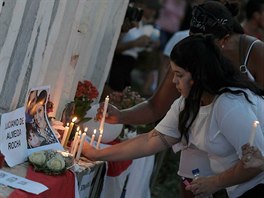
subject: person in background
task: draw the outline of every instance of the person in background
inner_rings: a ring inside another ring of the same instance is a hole
[[[160,49],[163,50],[166,44],[175,32],[179,31],[180,27],[180,25],[184,17],[184,13],[186,5],[186,0],[164,0],[162,5],[163,5],[161,9],[160,10],[159,15],[156,21],[156,25],[159,30],[160,28],[161,35],[160,40],[161,46],[160,44]]]
[[[156,9],[152,5],[155,1],[147,0],[142,0],[140,1],[136,1],[133,6],[129,5],[124,21],[124,23],[130,22],[132,24],[138,26],[134,27],[130,26],[130,29],[127,28],[128,32],[121,32],[115,51],[111,68],[109,74],[108,81],[106,84],[110,90],[115,91],[122,91],[126,87],[131,85],[131,72],[135,66],[138,57],[138,53],[144,50],[157,47],[159,42],[153,40],[151,36],[154,29],[150,27],[149,23],[154,17],[156,13]],[[123,23],[122,28],[125,25]]]
[[[98,150],[90,146],[88,142],[85,143],[82,152],[86,157],[92,160],[106,160],[114,161],[139,158],[153,154],[170,147],[175,144],[180,142],[185,146],[197,149],[208,154],[214,175],[206,177],[201,177],[191,183],[188,190],[193,190],[196,196],[204,197],[217,191],[220,189],[230,187],[229,194],[230,198],[238,197],[249,192],[252,197],[262,197],[264,188],[264,174],[257,169],[252,168],[245,170],[239,157],[241,153],[241,147],[248,139],[251,127],[253,121],[264,116],[264,90],[258,88],[256,84],[248,79],[235,68],[230,61],[221,54],[219,49],[215,44],[215,38],[211,36],[192,35],[179,42],[173,49],[170,56],[171,60],[171,67],[174,75],[173,82],[182,96],[175,101],[166,115],[158,125],[152,131],[114,146]],[[254,144],[264,151],[263,138],[261,127],[258,127],[256,133]],[[255,107],[261,110],[256,115],[253,110]]]
[[[250,146],[249,144],[246,144],[242,146],[242,159],[245,168],[258,168],[263,171],[264,171],[264,158],[261,152],[258,148],[254,146]]]
[[[209,33],[216,34],[216,37],[224,42],[220,47],[224,47],[221,49],[227,58],[231,59],[234,65],[238,68],[245,63],[243,61],[247,61],[247,69],[252,75],[259,84],[260,86],[264,87],[264,73],[263,75],[264,59],[262,53],[264,46],[262,42],[258,42],[253,45],[250,52],[248,51],[252,42],[256,40],[249,36],[243,34],[243,29],[241,32],[241,27],[237,28],[227,29],[223,27],[223,30],[219,31],[218,32],[211,27],[208,27],[206,32],[201,29],[195,32],[200,33]],[[147,123],[154,122],[162,117],[166,112],[174,100],[175,98],[179,97],[179,94],[170,91],[175,88],[171,82],[172,77],[170,69],[169,67],[164,79],[156,91],[151,98],[147,101],[143,103],[139,104],[132,108],[124,110],[121,112],[117,112],[116,113],[117,109],[113,109],[113,115],[110,108],[107,120],[108,122],[113,123],[120,122],[134,124],[142,124]],[[143,113],[144,111],[144,116],[134,116]],[[234,5],[228,7],[234,7],[233,10],[237,10]],[[231,10],[232,14],[236,15],[235,11]],[[97,117],[100,118],[100,112]],[[224,29],[226,33],[223,32]],[[228,1],[226,1],[229,5]]]
[[[246,18],[242,24],[243,27],[245,31],[245,33],[249,35],[257,38],[263,41],[264,41],[264,0],[248,0],[248,1],[245,8],[246,16]]]
[[[162,82],[162,80],[164,77],[169,67],[170,69],[169,62],[170,61],[169,59],[170,53],[175,44],[176,44],[181,40],[186,37],[189,36],[190,23],[192,16],[192,7],[195,5],[197,5],[197,1],[186,1],[186,5],[185,9],[184,18],[180,27],[180,30],[174,33],[173,35],[166,44],[164,49],[160,68],[159,77],[159,82]]]
[[[260,41],[256,41],[252,47],[251,44],[257,39],[243,34],[243,29],[234,27],[233,21],[229,20],[230,23],[220,26],[216,29],[210,26],[207,26],[206,31],[199,29],[192,25],[191,24],[192,33],[212,34],[216,36],[219,45],[225,57],[229,58],[237,69],[245,68],[242,72],[246,73],[250,72],[250,74],[258,84],[260,87],[264,88],[264,76],[263,72],[264,68],[264,57],[262,53],[264,49],[264,44]],[[120,111],[116,108],[110,105],[107,113],[106,122],[116,124],[114,123],[142,124],[151,123],[161,119],[170,107],[174,100],[179,97],[179,93],[176,90],[174,93],[175,88],[172,83],[173,75],[169,67],[162,82],[154,94],[147,100],[131,108]],[[216,16],[222,13],[221,11],[216,13],[207,9],[209,13],[203,13],[202,16],[210,15],[212,14]],[[102,108],[100,108],[97,115],[97,119],[102,118]],[[214,9],[218,10],[219,4]],[[246,68],[243,66],[246,60]]]

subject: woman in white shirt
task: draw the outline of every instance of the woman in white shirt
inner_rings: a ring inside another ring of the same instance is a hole
[[[175,101],[162,121],[150,132],[106,149],[98,150],[91,148],[87,142],[83,149],[83,154],[90,159],[95,160],[105,160],[114,161],[138,158],[156,153],[169,147],[176,143],[181,142],[184,146],[197,149],[208,154],[210,165],[214,175],[196,179],[190,189],[198,196],[204,197],[221,189],[229,187],[228,192],[230,197],[238,197],[250,191],[250,197],[262,197],[264,194],[264,173],[257,169],[253,168],[245,169],[241,160],[241,146],[247,143],[251,128],[252,122],[256,120],[264,121],[264,91],[258,88],[256,84],[248,79],[243,75],[220,53],[219,48],[215,45],[213,36],[205,36],[197,35],[188,37],[174,47],[171,54],[171,68],[174,73],[174,77],[173,81],[176,85],[177,90],[181,93],[181,97]],[[264,125],[260,121],[260,126],[256,130],[256,136],[254,143],[264,154],[264,139],[263,135]],[[259,192],[259,185],[263,190]]]

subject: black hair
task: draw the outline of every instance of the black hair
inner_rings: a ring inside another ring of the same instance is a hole
[[[237,33],[242,34],[244,33],[243,29],[237,21],[235,20],[233,15],[237,14],[234,10],[232,11],[231,7],[234,9],[230,4],[225,4],[225,5],[219,2],[215,1],[209,1],[205,3],[197,6],[194,6],[193,11],[190,27],[190,33],[194,33],[213,34],[216,38],[220,39],[224,37],[225,35],[230,34]],[[229,5],[229,9],[227,8]]]
[[[252,18],[254,13],[257,12],[261,12],[263,8],[264,2],[264,0],[249,0],[246,5],[246,17],[247,19],[251,19]]]
[[[181,31],[185,30],[190,29],[190,24],[192,16],[192,8],[191,4],[187,2],[187,4],[185,10],[185,15],[183,21],[182,20],[180,28],[179,30]]]
[[[47,91],[46,90],[42,90],[38,96],[37,99],[36,103],[40,103],[45,104],[47,97]]]
[[[264,95],[264,91],[259,88],[255,83],[249,80],[233,66],[230,60],[224,57],[214,42],[215,41],[215,37],[211,35],[203,35],[199,34],[187,37],[175,45],[170,55],[170,60],[178,66],[191,73],[194,84],[193,84],[188,96],[185,100],[184,107],[179,116],[179,124],[178,128],[181,133],[181,137],[185,137],[188,142],[188,132],[198,113],[200,108],[201,97],[204,92],[214,95],[219,95],[226,92],[237,95],[243,94],[249,102],[251,102],[246,93],[242,90],[234,91],[225,87],[247,88],[258,95],[262,96]]]
[[[42,90],[37,97],[37,98],[36,102],[31,111],[30,114],[33,115],[36,113],[36,109],[38,105],[42,105],[44,108],[45,110],[45,104],[47,100],[48,94],[46,90]]]
[[[129,20],[131,22],[138,22],[142,19],[143,13],[144,11],[140,8],[139,8],[132,6],[129,5],[126,12],[125,17],[125,21],[126,19]]]

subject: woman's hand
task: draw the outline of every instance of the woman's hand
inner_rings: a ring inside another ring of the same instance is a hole
[[[243,163],[245,169],[246,168],[259,168],[264,167],[264,158],[261,153],[259,149],[253,146],[248,145],[250,144],[246,144],[242,146],[242,159],[241,159]]]
[[[106,112],[105,122],[112,124],[116,124],[121,123],[121,113],[119,109],[113,105],[109,104],[108,103],[107,114]],[[97,120],[101,120],[101,119],[103,115],[104,107],[104,103],[100,103],[100,105],[98,109],[97,110],[96,118]]]
[[[96,157],[96,151],[97,151],[94,147],[89,144],[89,142],[85,141],[84,142],[82,150],[82,154],[87,158],[92,161],[96,161],[97,160]]]
[[[188,190],[192,191],[195,196],[195,198],[203,198],[208,196],[221,189],[218,187],[217,186],[217,177],[213,176],[208,176],[210,177],[200,177],[192,181],[185,189]]]

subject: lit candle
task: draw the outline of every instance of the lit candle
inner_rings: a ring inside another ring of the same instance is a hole
[[[253,144],[253,142],[255,138],[257,125],[259,124],[259,121],[254,121],[252,125],[252,129],[249,139],[249,143],[251,147]]]
[[[96,129],[94,129],[94,130],[90,144],[90,145],[94,145],[93,144],[95,137],[96,133]]]
[[[84,142],[86,137],[86,133],[84,132],[81,137],[80,143],[76,157],[77,162],[78,161],[80,157],[82,150]]]
[[[63,137],[61,143],[61,144],[63,147],[68,133],[69,131],[69,123],[67,123],[67,125],[65,127],[64,134],[63,132]]]
[[[70,136],[73,128],[74,127],[74,123],[77,119],[77,117],[75,117],[72,119],[72,123],[71,121],[68,132],[64,143],[63,146],[66,147]]]
[[[99,149],[100,143],[102,138],[103,132],[104,131],[100,130],[100,134],[98,139],[96,148]]]
[[[105,119],[106,114],[109,101],[109,97],[108,95],[105,99],[104,106],[103,115],[101,120],[99,130],[101,134],[101,132],[102,130],[103,132]]]

